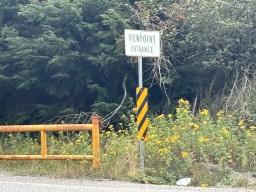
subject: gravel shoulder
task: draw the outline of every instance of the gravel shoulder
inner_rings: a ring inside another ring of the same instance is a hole
[[[19,192],[25,191],[28,192],[32,191],[39,192],[44,192],[48,191],[53,192],[65,192],[69,191],[76,192],[123,192],[182,192],[255,192],[256,190],[247,188],[243,188],[225,187],[224,186],[203,188],[199,187],[192,187],[161,185],[142,184],[136,183],[116,181],[106,180],[102,180],[87,178],[74,178],[70,179],[58,178],[51,178],[44,176],[32,176],[14,175],[10,173],[2,172],[0,174],[0,191]]]

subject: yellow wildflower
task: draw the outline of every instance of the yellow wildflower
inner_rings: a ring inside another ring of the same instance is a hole
[[[121,116],[121,119],[125,119],[126,117],[125,113],[124,115],[123,113]]]
[[[85,135],[81,134],[79,137],[80,140],[83,140],[85,137]]]
[[[104,152],[103,157],[107,157],[109,155],[105,153]]]
[[[208,139],[204,137],[200,136],[198,139],[199,142],[203,143],[208,141],[210,139]]]
[[[150,134],[149,138],[152,139],[156,137],[156,135],[154,134]]]
[[[181,109],[180,111],[180,108],[177,107],[176,110],[177,113],[180,113]]]
[[[174,116],[172,114],[168,114],[168,118],[172,118]]]
[[[184,157],[184,158],[188,156],[188,152],[184,151],[181,152],[182,157]]]
[[[202,183],[201,186],[202,187],[206,188],[207,186],[208,188],[208,184],[206,183]]]
[[[249,128],[253,130],[256,128],[256,126],[250,126]]]
[[[242,127],[244,124],[244,120],[240,120],[238,124],[239,127]]]
[[[216,115],[219,117],[223,116],[224,112],[224,110],[220,110],[219,113],[218,111]]]
[[[124,146],[124,150],[129,151],[130,147],[129,149],[129,146],[125,147]]]
[[[195,130],[199,130],[200,128],[200,126],[199,125],[195,123],[194,125],[193,123],[193,127]]]
[[[252,136],[252,132],[249,130],[247,131],[246,132],[246,136],[251,137]]]
[[[112,134],[110,133],[112,132],[109,131],[105,132],[106,137],[107,136],[110,136]]]
[[[134,116],[135,117],[132,113],[132,115],[130,115],[130,122],[134,122],[135,120]]]
[[[227,135],[230,134],[229,130],[226,128],[222,128],[222,133],[223,135]]]
[[[181,98],[178,102],[180,104],[189,105],[189,101],[185,100]]]
[[[166,148],[160,148],[158,151],[159,154],[162,155],[167,153],[168,151],[168,149]]]
[[[181,137],[179,135],[175,135],[169,138],[171,139],[169,140],[172,144],[173,143],[179,139]]]
[[[206,109],[204,109],[200,111],[200,114],[203,115],[208,115],[209,113],[210,112]]]
[[[186,109],[182,109],[184,110],[182,111],[185,115],[185,113],[188,114],[190,112]]]
[[[163,119],[164,118],[164,114],[162,114],[158,116],[157,115],[156,119]]]
[[[80,138],[79,140],[78,138],[75,142],[76,145],[79,145],[81,142]]]
[[[219,146],[220,144],[220,143],[216,141],[213,143],[215,146]]]

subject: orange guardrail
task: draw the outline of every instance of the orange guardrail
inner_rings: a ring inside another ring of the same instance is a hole
[[[93,168],[99,168],[100,162],[100,148],[99,131],[101,119],[98,115],[92,115],[92,124],[62,124],[40,125],[10,125],[0,126],[0,132],[40,132],[41,138],[41,155],[0,155],[0,160],[65,160],[69,159],[74,160],[92,160],[92,164]],[[47,155],[47,137],[46,132],[56,132],[59,131],[92,131],[92,145],[93,155]]]

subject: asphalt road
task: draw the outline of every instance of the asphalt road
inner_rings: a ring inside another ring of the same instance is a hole
[[[106,180],[98,180],[85,178],[69,179],[57,179],[45,177],[37,176],[18,176],[12,175],[8,173],[0,173],[0,192],[252,192],[256,190],[245,189],[243,188],[232,188],[222,187],[208,188],[192,187],[174,186],[160,185],[140,184],[136,183],[122,182]]]

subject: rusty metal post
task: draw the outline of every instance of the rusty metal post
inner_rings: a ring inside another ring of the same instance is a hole
[[[45,131],[41,131],[41,153],[43,157],[46,156],[47,156],[47,140],[46,139],[47,135]]]
[[[101,117],[97,115],[93,115],[92,118],[92,127],[93,125],[92,132],[92,140],[93,156],[93,162],[92,167],[95,168],[99,168],[100,164],[100,147],[99,130],[101,121]]]

